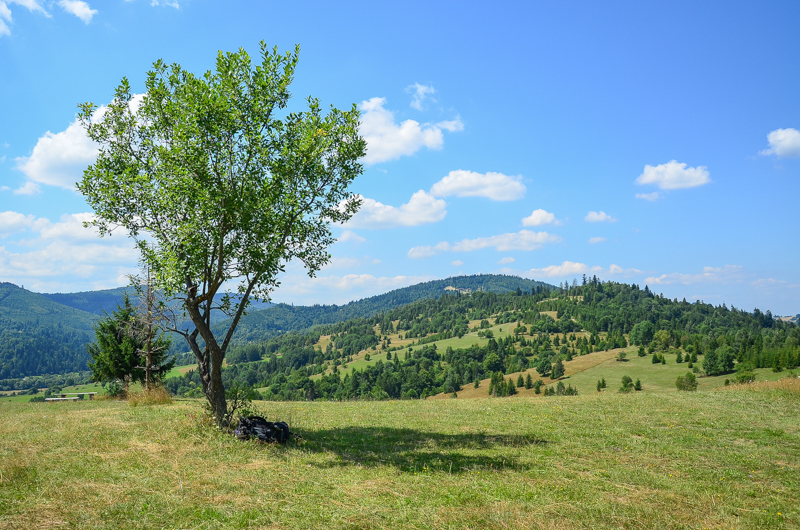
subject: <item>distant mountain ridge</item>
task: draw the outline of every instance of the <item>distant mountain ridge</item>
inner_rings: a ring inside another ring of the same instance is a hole
[[[20,378],[27,376],[82,371],[87,369],[88,356],[85,345],[94,340],[94,324],[104,313],[111,313],[121,301],[126,292],[134,298],[135,290],[130,287],[72,293],[34,293],[10,283],[0,283],[0,379]],[[445,287],[502,293],[519,289],[527,291],[544,283],[512,276],[496,275],[473,275],[436,280],[394,290],[390,292],[341,305],[292,306],[287,304],[270,305],[259,301],[240,322],[234,341],[240,344],[255,340],[261,340],[290,331],[300,331],[314,325],[335,323],[358,317],[369,317],[423,298],[435,298],[445,293]],[[225,321],[217,321],[215,329],[221,328]],[[182,349],[183,345],[175,341],[176,348]]]
[[[490,274],[473,275],[452,277],[440,280],[435,280],[393,290],[386,293],[340,305],[292,306],[288,304],[279,304],[266,310],[250,313],[241,319],[232,341],[236,344],[243,344],[268,338],[290,331],[300,331],[316,325],[332,324],[355,318],[368,318],[380,313],[426,298],[435,298],[453,291],[447,287],[457,290],[484,291],[498,294],[520,290],[528,292],[539,286],[555,287],[546,283],[514,276]],[[213,329],[217,333],[222,332],[223,328],[227,329],[228,320],[217,322]]]

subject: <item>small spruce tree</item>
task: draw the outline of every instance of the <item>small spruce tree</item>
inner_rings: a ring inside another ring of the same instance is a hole
[[[522,374],[520,374],[517,379],[516,384],[516,388],[520,388],[524,386],[525,383]]]
[[[602,384],[600,380],[598,380],[597,383],[596,388],[597,392],[601,392],[602,390]]]
[[[559,358],[553,366],[551,376],[552,379],[559,379],[564,376],[565,372],[564,366],[561,360]]]
[[[532,378],[530,374],[527,374],[525,381],[525,387],[526,389],[530,389],[533,387],[533,383]]]
[[[642,389],[642,385],[639,378],[638,380],[638,377],[634,385],[634,390],[639,391],[643,390]]]
[[[601,384],[602,388],[607,388],[607,384],[605,379],[604,376],[601,380]]]

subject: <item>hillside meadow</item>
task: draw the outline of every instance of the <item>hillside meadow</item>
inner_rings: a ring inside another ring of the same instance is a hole
[[[528,397],[367,402],[258,402],[255,409],[269,419],[285,419],[302,438],[281,447],[240,441],[209,426],[199,401],[178,401],[168,405],[134,407],[125,402],[101,401],[70,403],[0,403],[0,528],[546,528],[800,528],[800,472],[800,379],[783,380],[694,392],[583,393],[576,397]]]

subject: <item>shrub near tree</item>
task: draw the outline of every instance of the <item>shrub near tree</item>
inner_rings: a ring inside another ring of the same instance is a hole
[[[619,392],[624,393],[629,393],[634,390],[634,385],[633,380],[627,375],[622,377],[622,383]]]
[[[688,372],[685,376],[679,376],[676,380],[676,388],[680,391],[696,391],[698,385],[696,377],[692,372]]]

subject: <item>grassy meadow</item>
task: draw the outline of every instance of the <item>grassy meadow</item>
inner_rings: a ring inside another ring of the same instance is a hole
[[[207,425],[200,401],[179,401],[169,405],[135,407],[123,402],[101,401],[70,403],[0,403],[0,528],[476,528],[625,528],[658,529],[800,528],[800,412],[800,379],[785,380],[687,393],[645,391],[632,394],[582,392],[578,397],[529,397],[371,402],[258,402],[254,407],[269,419],[285,419],[302,438],[283,447],[240,441]]]

